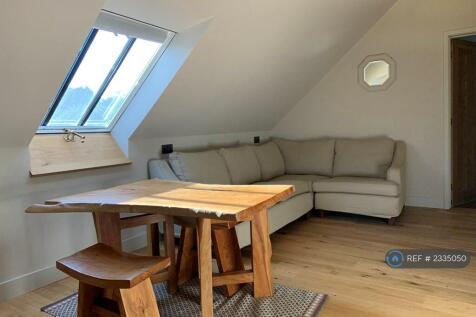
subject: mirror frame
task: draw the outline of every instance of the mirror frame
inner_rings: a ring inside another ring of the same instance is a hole
[[[389,55],[385,53],[380,53],[382,54],[369,55],[359,64],[358,69],[358,82],[362,87],[368,91],[372,92],[386,90],[395,82],[396,78],[396,63],[394,59]],[[389,78],[381,85],[371,86],[366,83],[364,76],[364,72],[367,65],[372,62],[376,62],[377,61],[385,61],[389,66]]]

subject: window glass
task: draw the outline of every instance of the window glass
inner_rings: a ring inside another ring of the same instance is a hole
[[[93,111],[85,123],[85,126],[103,127],[105,128],[109,126],[121,110],[124,103],[134,88],[136,87],[147,67],[161,47],[161,43],[137,39],[134,43],[119,69],[102,95]]]
[[[54,112],[48,122],[47,126],[73,127],[79,124],[88,107],[109,73],[114,64],[124,48],[128,40],[127,36],[121,35],[116,35],[111,32],[103,31],[99,30],[91,43],[87,52],[65,91]]]
[[[67,75],[40,126],[39,131],[55,131],[64,129],[103,130],[109,131],[139,85],[148,73],[155,58],[167,45],[173,36],[174,32],[162,29],[143,22],[133,20],[108,12],[101,12],[92,31],[87,38],[73,65]]]

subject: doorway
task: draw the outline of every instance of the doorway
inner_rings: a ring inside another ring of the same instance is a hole
[[[452,178],[451,187],[451,203],[452,207],[461,207],[476,208],[476,35],[451,39],[451,145]]]

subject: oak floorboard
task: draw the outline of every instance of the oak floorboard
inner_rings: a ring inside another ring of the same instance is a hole
[[[273,282],[289,286],[327,293],[329,298],[319,317],[340,317],[344,316],[359,317],[474,317],[476,310],[476,210],[468,209],[459,209],[447,210],[407,207],[395,226],[389,226],[380,220],[355,216],[331,214],[324,218],[312,217],[306,220],[299,220],[287,226],[272,236],[273,253],[272,260]],[[473,257],[472,263],[464,269],[392,270],[384,262],[384,254],[391,248],[424,248],[458,248],[467,250]],[[47,316],[39,311],[41,307],[66,296],[77,290],[77,282],[68,278],[0,304],[0,317]],[[250,265],[249,248],[243,251],[245,265]]]

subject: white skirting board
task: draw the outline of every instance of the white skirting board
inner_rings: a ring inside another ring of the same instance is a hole
[[[407,196],[405,201],[405,205],[408,206],[420,207],[433,208],[438,208],[445,209],[444,203],[444,199],[443,197],[437,198],[433,197],[413,196]]]
[[[62,279],[66,277],[66,275],[60,271],[54,266],[50,266],[35,271],[18,276],[6,281],[0,282],[0,302],[2,302],[41,287]],[[147,245],[147,236],[145,230],[133,236],[123,240],[123,248],[125,251],[129,251],[141,249]]]

